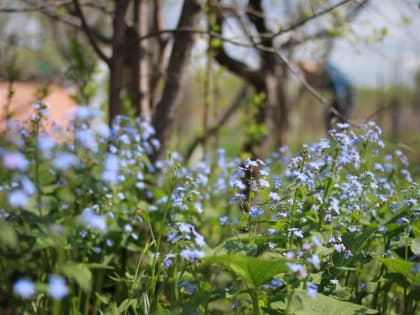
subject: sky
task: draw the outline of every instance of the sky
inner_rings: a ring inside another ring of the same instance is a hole
[[[371,2],[354,22],[356,33],[365,36],[373,33],[375,29],[381,29],[386,28],[387,33],[382,41],[368,44],[359,41],[354,45],[351,39],[347,38],[337,41],[335,50],[330,59],[352,78],[357,85],[374,86],[383,86],[392,85],[401,81],[411,85],[413,76],[416,70],[420,68],[420,12],[418,0],[371,0]]]

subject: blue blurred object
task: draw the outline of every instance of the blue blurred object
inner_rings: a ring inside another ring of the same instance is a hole
[[[333,92],[333,98],[331,106],[335,111],[339,113],[339,115],[333,112],[330,108],[327,113],[327,127],[329,130],[332,126],[331,121],[335,116],[341,122],[345,122],[349,119],[354,106],[354,91],[353,86],[351,82],[346,75],[333,65],[328,62],[325,67],[325,88]]]

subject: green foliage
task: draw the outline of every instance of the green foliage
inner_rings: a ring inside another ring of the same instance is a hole
[[[255,257],[232,255],[224,255],[220,256],[211,256],[206,258],[205,262],[217,264],[222,266],[232,271],[237,276],[247,281],[256,288],[267,282],[278,274],[287,272],[287,268],[284,259],[271,259]]]
[[[420,276],[419,251],[420,223],[419,211],[420,193],[417,184],[408,170],[409,164],[402,150],[383,155],[379,128],[372,122],[355,131],[344,124],[316,144],[305,145],[297,156],[291,157],[284,148],[273,154],[266,161],[228,158],[221,149],[212,157],[188,166],[175,151],[166,159],[152,164],[148,157],[160,145],[153,137],[153,130],[146,121],[120,117],[111,130],[99,121],[96,111],[88,107],[78,107],[71,135],[58,141],[42,131],[46,106],[38,102],[30,133],[14,126],[5,134],[0,156],[0,311],[22,314],[367,314],[418,314]],[[256,105],[264,101],[264,95],[256,95]]]

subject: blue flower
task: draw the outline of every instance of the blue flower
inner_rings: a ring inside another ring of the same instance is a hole
[[[113,154],[107,154],[104,161],[104,165],[102,175],[102,180],[110,184],[114,184],[118,183],[119,176],[120,162],[117,156]]]
[[[205,257],[204,251],[203,253],[202,251],[195,249],[183,249],[180,253],[180,254],[183,258],[192,262],[194,262]]]
[[[100,112],[98,109],[92,107],[84,106],[78,106],[76,110],[75,115],[76,120],[81,121],[91,120],[96,117],[99,116]]]
[[[321,246],[322,244],[322,243],[319,239],[319,238],[314,235],[311,239],[312,239],[312,244],[313,244],[317,247]]]
[[[14,284],[13,288],[13,292],[17,295],[23,298],[27,299],[31,297],[36,293],[36,289],[34,283],[31,281],[27,279],[23,278],[21,278]]]
[[[168,253],[170,254],[166,254],[164,259],[163,262],[163,266],[164,268],[168,268],[173,265],[173,258],[177,257],[176,256],[175,254]]]
[[[294,236],[298,238],[302,238],[304,237],[303,233],[300,229],[296,228],[289,228],[288,231],[294,234]]]
[[[286,263],[286,264],[290,271],[297,274],[301,277],[303,278],[307,276],[307,272],[302,264],[288,263]]]
[[[79,163],[79,159],[73,153],[67,152],[59,152],[55,157],[52,162],[53,165],[56,169],[61,170],[67,170],[78,165]]]
[[[81,144],[84,148],[94,151],[98,151],[98,144],[96,140],[95,135],[92,130],[88,129],[83,129],[85,130],[76,130],[75,135],[75,140]]]
[[[199,247],[203,247],[206,244],[203,236],[200,234],[196,232],[194,234],[195,238],[194,239],[195,244]]]
[[[263,179],[259,179],[259,183],[260,187],[267,188],[271,187],[270,186],[270,184],[267,180]]]
[[[179,288],[184,288],[188,294],[193,294],[197,287],[197,285],[192,283],[188,280],[184,280],[179,283]]]
[[[96,133],[103,138],[106,139],[110,137],[111,133],[110,129],[107,124],[103,123],[104,122],[100,122],[96,124],[95,123],[94,128]]]
[[[406,217],[402,217],[397,220],[397,224],[401,225],[410,223],[410,222]]]
[[[318,255],[317,254],[313,254],[311,257],[307,258],[307,261],[311,264],[317,269],[319,269],[321,261],[320,260]]]
[[[310,282],[307,282],[306,284],[307,286],[306,293],[308,297],[312,298],[316,297],[318,290],[318,286]]]
[[[190,233],[194,231],[196,231],[195,230],[194,226],[188,223],[181,222],[177,222],[176,225],[177,225],[180,232],[183,233]]]
[[[26,159],[25,155],[20,152],[13,152],[7,151],[3,156],[3,163],[6,168],[10,170],[16,170],[23,171],[27,169],[29,164],[28,160]]]
[[[220,224],[223,226],[228,225],[226,224],[230,224],[229,223],[230,218],[227,216],[222,216],[224,217],[220,217],[219,220]]]
[[[411,273],[417,275],[415,274],[420,273],[420,264],[415,264],[411,269],[410,271]]]
[[[60,300],[64,298],[64,297],[68,295],[68,288],[66,284],[65,278],[59,275],[51,274],[49,277],[48,287],[47,289],[48,293],[52,298],[56,300]]]
[[[27,176],[23,176],[20,181],[22,186],[23,191],[28,195],[31,195],[35,194],[36,190],[36,188],[34,184]]]
[[[259,216],[263,215],[264,211],[263,209],[257,206],[252,206],[249,212],[249,214],[250,216],[255,219],[256,218],[261,217]]]
[[[85,208],[80,218],[80,221],[88,227],[97,230],[102,233],[105,233],[107,230],[107,226],[105,218],[93,212],[93,210],[89,208]]]
[[[14,208],[21,208],[25,207],[28,203],[28,197],[23,190],[12,190],[8,195],[8,201],[11,207]]]
[[[281,199],[278,193],[274,192],[270,192],[269,195],[270,200],[277,202],[281,200]]]
[[[37,140],[37,144],[38,150],[40,150],[42,154],[45,158],[49,158],[51,154],[51,152],[54,148],[56,145],[56,141],[46,134],[43,134],[39,136]]]
[[[387,229],[385,226],[382,226],[378,228],[378,231],[384,234],[386,234],[388,230]]]
[[[272,279],[269,283],[263,285],[263,288],[267,290],[271,289],[275,289],[280,288],[284,286],[284,283],[280,280],[276,279]]]
[[[268,227],[267,232],[272,235],[277,233],[279,231],[277,229],[273,228],[269,228]]]
[[[234,302],[231,304],[231,309],[234,309],[232,310],[239,308],[241,305],[242,304],[238,301]]]

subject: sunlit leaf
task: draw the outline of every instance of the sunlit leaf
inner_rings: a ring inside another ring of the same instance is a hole
[[[91,289],[92,275],[88,267],[84,264],[73,262],[67,262],[62,268],[62,270],[63,274],[67,276],[69,279],[73,279],[80,287],[82,290],[86,291],[90,291]]]
[[[256,287],[267,282],[279,273],[283,273],[288,271],[285,260],[281,259],[271,259],[256,257],[233,255],[224,255],[220,256],[210,256],[205,259],[206,262],[220,265],[228,269],[238,276],[251,283]]]
[[[416,255],[420,255],[420,237],[416,237],[418,238],[412,239],[412,240],[410,248],[411,248],[412,252]]]
[[[334,298],[322,294],[318,294],[314,297],[308,297],[304,292],[296,293],[292,302],[292,310],[293,314],[300,315],[338,315],[336,314],[345,315],[378,314],[378,311],[364,307],[364,306],[344,301],[341,301]]]
[[[418,284],[420,284],[420,273],[416,271],[415,265],[419,265],[413,262],[409,262],[401,259],[388,258],[376,257],[375,259],[380,262],[384,264],[393,271],[394,271],[404,276],[409,280],[414,282]]]
[[[0,222],[0,244],[5,244],[5,245],[13,248],[17,247],[18,241],[18,239],[15,231],[11,225],[5,222]]]

